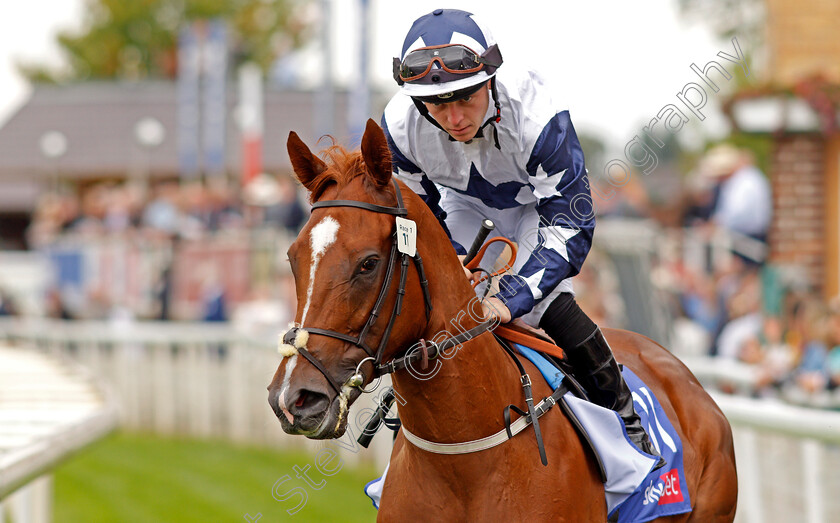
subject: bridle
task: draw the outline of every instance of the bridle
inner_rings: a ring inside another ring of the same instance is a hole
[[[311,363],[325,378],[338,395],[344,413],[351,389],[357,388],[362,392],[368,392],[363,387],[365,379],[361,372],[362,365],[369,361],[374,365],[373,378],[411,366],[414,361],[421,360],[425,363],[437,357],[446,350],[461,344],[491,329],[497,323],[492,319],[479,323],[474,327],[457,335],[438,341],[420,340],[421,350],[411,351],[386,363],[381,362],[396,319],[400,313],[405,291],[410,258],[415,262],[424,298],[426,320],[429,320],[432,307],[428,285],[419,251],[412,256],[398,249],[396,218],[387,269],[380,291],[365,325],[356,337],[332,330],[295,325],[281,337],[284,344],[289,345]],[[547,459],[539,425],[537,419],[557,404],[562,404],[561,397],[568,389],[561,387],[535,407],[531,390],[531,381],[524,368],[506,342],[496,337],[500,345],[513,361],[519,370],[526,404],[526,411],[511,404],[504,409],[505,428],[492,436],[471,442],[451,444],[440,444],[419,438],[403,428],[405,436],[412,444],[431,452],[447,454],[458,454],[480,451],[503,443],[529,425],[533,425],[542,464],[547,466]],[[368,355],[357,364],[355,372],[341,385],[319,360],[306,349],[306,343],[297,343],[298,334],[303,331],[348,342],[362,349]],[[396,207],[383,206],[355,200],[336,200],[317,202],[312,206],[312,210],[331,207],[350,207],[403,218],[407,213],[397,181],[392,178],[397,203]],[[377,349],[373,350],[367,340],[370,329],[376,323],[391,286],[397,261],[400,256],[400,273],[396,301]],[[381,404],[358,440],[366,447],[370,436],[378,427],[390,405],[385,406]],[[510,410],[520,414],[520,418],[512,424]]]
[[[448,348],[458,345],[487,330],[494,322],[488,321],[458,335],[438,342],[423,341],[422,345],[426,349],[423,354],[414,352],[383,364],[382,357],[387,346],[396,317],[400,315],[404,297],[410,258],[414,263],[417,269],[424,299],[426,319],[429,319],[432,307],[428,284],[419,250],[412,256],[398,250],[397,230],[395,225],[390,253],[384,279],[377,298],[366,322],[357,337],[332,330],[302,326],[294,326],[282,336],[283,343],[295,346],[296,350],[324,375],[330,385],[339,395],[343,395],[342,388],[349,387],[361,388],[364,382],[364,377],[360,371],[363,364],[371,361],[374,367],[373,376],[377,377],[409,366],[413,361],[435,357]],[[358,363],[354,373],[342,386],[315,356],[300,344],[295,344],[295,339],[300,331],[333,338],[348,342],[362,349],[368,355]],[[336,200],[316,202],[312,206],[312,210],[331,207],[350,207],[397,217],[405,217],[408,213],[403,203],[402,195],[396,180],[392,179],[397,203],[396,207],[385,206],[354,200]],[[385,329],[375,351],[368,340],[369,332],[379,317],[393,281],[398,256],[401,266],[395,305],[391,312]]]

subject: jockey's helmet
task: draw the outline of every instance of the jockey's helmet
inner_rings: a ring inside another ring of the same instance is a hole
[[[464,98],[475,92],[494,76],[498,67],[502,64],[502,58],[498,47],[489,30],[477,20],[472,13],[454,9],[438,9],[417,19],[408,31],[399,57],[392,60],[394,77],[404,94],[422,102],[445,103]]]

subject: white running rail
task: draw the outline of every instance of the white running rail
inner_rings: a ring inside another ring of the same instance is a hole
[[[0,321],[0,338],[73,358],[111,385],[118,400],[120,420],[124,426],[165,433],[185,433],[197,436],[211,436],[274,446],[295,447],[317,450],[318,443],[284,434],[267,403],[266,388],[280,361],[274,339],[252,339],[225,325],[193,323],[138,323],[119,325],[103,322],[72,322],[50,321],[26,322]],[[716,393],[712,394],[733,427],[739,476],[739,505],[736,519],[739,523],[795,521],[813,523],[840,521],[840,466],[840,413],[792,406],[776,402]],[[717,382],[748,391],[753,379],[748,368],[704,358],[683,359],[707,388],[712,389]],[[350,461],[366,460],[385,466],[391,449],[390,434],[376,436],[371,451],[359,452],[347,435],[340,451],[343,459]],[[364,396],[350,416],[354,421],[362,408],[370,407],[372,398]]]
[[[51,521],[51,507],[50,470],[78,450],[97,440],[115,428],[117,419],[115,406],[102,396],[90,377],[74,365],[60,362],[39,352],[0,345],[0,522],[8,512],[16,523],[38,523]]]

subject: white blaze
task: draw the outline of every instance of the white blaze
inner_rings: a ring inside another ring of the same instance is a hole
[[[327,216],[320,222],[311,229],[310,238],[310,244],[312,252],[312,256],[306,300],[301,319],[299,324],[304,325],[304,324],[311,300],[317,267],[321,258],[329,246],[335,241],[339,227],[338,223],[334,218]]]
[[[285,396],[288,390],[292,371],[293,371],[296,365],[297,355],[290,357],[286,365],[284,379],[281,387],[281,391],[278,397],[279,406],[290,423],[294,423],[294,419],[290,412],[287,409]]]

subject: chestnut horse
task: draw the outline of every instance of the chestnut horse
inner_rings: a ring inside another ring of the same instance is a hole
[[[481,439],[505,429],[501,414],[508,404],[525,406],[519,369],[480,322],[464,312],[475,307],[475,294],[443,228],[422,200],[399,181],[392,180],[391,157],[382,129],[369,119],[358,153],[331,146],[320,160],[292,131],[287,146],[296,176],[310,194],[314,211],[288,253],[297,289],[296,327],[284,336],[283,358],[269,386],[269,401],[285,432],[317,439],[342,437],[346,429],[348,407],[370,380],[421,340],[452,339],[454,319],[473,335],[450,342],[447,354],[427,363],[437,370],[431,379],[421,379],[398,364],[392,376],[394,388],[406,402],[398,407],[403,428],[423,439],[441,443],[456,443]],[[437,521],[551,521],[596,522],[608,519],[604,491],[596,464],[566,415],[554,408],[539,419],[549,466],[541,465],[533,426],[494,448],[451,456],[428,452],[408,441],[401,429],[394,444],[378,517],[380,521],[432,520]],[[619,330],[604,329],[618,361],[628,366],[654,391],[684,444],[684,468],[694,511],[664,519],[675,521],[720,522],[733,521],[738,491],[731,429],[725,417],[689,370],[667,350],[641,335]],[[395,219],[406,217],[416,223],[416,258],[397,252]],[[553,393],[543,379],[533,379],[533,393],[537,400]],[[531,377],[540,374],[530,362],[520,361]]]

